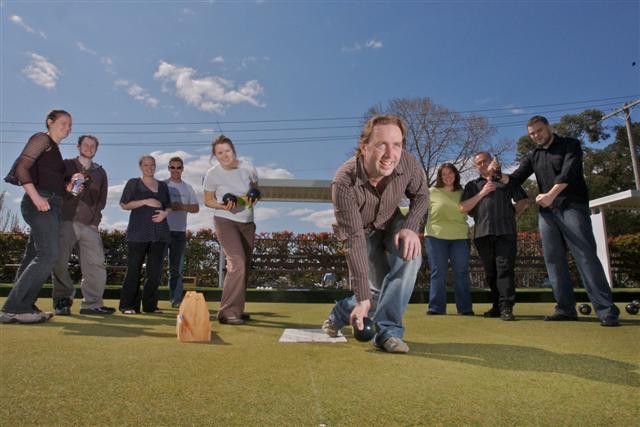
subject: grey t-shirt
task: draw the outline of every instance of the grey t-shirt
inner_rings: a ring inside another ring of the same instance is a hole
[[[194,191],[191,185],[183,181],[177,183],[168,179],[164,181],[168,185],[171,203],[179,203],[185,205],[189,205],[198,204],[198,200]],[[186,231],[187,225],[187,211],[172,211],[167,218],[168,223],[171,231]]]

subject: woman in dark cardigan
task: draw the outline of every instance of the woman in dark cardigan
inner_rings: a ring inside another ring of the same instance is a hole
[[[40,311],[35,304],[39,292],[43,284],[50,275],[58,257],[58,237],[63,194],[70,189],[71,183],[65,175],[65,168],[59,148],[61,141],[67,137],[71,131],[72,121],[71,115],[63,110],[52,110],[46,117],[47,133],[38,132],[30,138],[11,172],[19,185],[23,187],[25,193],[21,203],[21,214],[30,228],[30,235],[24,255],[17,273],[15,283],[0,313],[0,323],[38,323],[46,321],[53,317],[53,313]]]
[[[170,231],[166,218],[171,211],[170,206],[170,198],[167,184],[154,178],[156,165],[155,160],[152,156],[145,155],[140,158],[139,165],[142,172],[142,178],[133,178],[128,181],[121,196],[120,205],[123,209],[131,211],[126,236],[128,248],[127,265],[127,271],[122,288],[119,308],[123,314],[135,314],[140,312],[140,302],[144,313],[161,313],[157,306],[158,300],[157,291],[161,281],[162,264],[165,248],[170,240]],[[139,286],[140,273],[146,257],[146,281],[141,293]]]

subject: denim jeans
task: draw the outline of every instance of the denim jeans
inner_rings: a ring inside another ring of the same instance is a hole
[[[598,316],[602,319],[608,316],[618,317],[620,311],[613,303],[611,290],[609,286],[602,266],[597,256],[595,239],[593,233],[588,207],[571,207],[564,209],[558,209],[551,211],[539,211],[539,224],[545,262],[556,301],[556,312],[562,314],[573,316],[577,314],[575,306],[576,302],[573,289],[574,285],[570,277],[567,259],[567,248],[571,251],[586,291]]]
[[[446,283],[449,260],[451,262],[454,278],[454,289],[457,313],[468,313],[472,311],[472,305],[470,289],[471,285],[469,274],[470,243],[468,239],[446,240],[433,237],[426,237],[425,242],[431,273],[428,310],[434,312],[442,314],[446,313]]]
[[[40,289],[49,276],[58,258],[59,250],[59,228],[61,216],[62,198],[50,192],[40,190],[38,194],[48,199],[50,210],[45,212],[39,212],[26,192],[21,203],[21,212],[24,219],[30,228],[30,234],[25,252],[16,276],[15,284],[4,304],[3,311],[10,313],[27,313],[35,311],[33,307],[37,299]]]
[[[183,277],[184,255],[186,244],[186,232],[180,231],[171,231],[171,240],[167,248],[168,253],[169,275],[169,294],[171,305],[178,305],[182,302],[183,296]]]
[[[404,216],[398,214],[391,222],[386,230],[374,230],[367,237],[368,262],[369,266],[369,288],[372,295],[370,312],[368,316],[377,323],[379,330],[375,338],[376,344],[381,345],[390,337],[402,338],[404,334],[404,327],[402,321],[402,317],[412,294],[416,279],[422,260],[420,256],[408,261],[402,258],[402,246],[398,249],[394,243],[394,236],[400,229],[404,221]],[[329,317],[339,329],[349,324],[349,317],[356,303],[355,295],[339,300],[332,310]]]
[[[485,273],[487,285],[489,286],[493,305],[492,309],[499,309],[512,308],[515,303],[515,262],[517,251],[517,239],[516,235],[506,234],[508,235],[491,235],[479,237],[474,239],[474,243],[478,253],[482,261]]]

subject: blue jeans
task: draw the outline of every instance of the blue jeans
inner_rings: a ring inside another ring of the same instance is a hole
[[[393,242],[394,236],[400,229],[404,221],[404,216],[398,213],[385,230],[374,230],[367,237],[367,242],[369,273],[369,289],[372,295],[370,312],[368,316],[377,323],[379,330],[374,341],[379,345],[391,337],[403,338],[404,328],[402,322],[402,317],[412,294],[418,272],[422,261],[421,256],[409,261],[403,259],[401,255],[401,247],[397,248]],[[354,295],[338,301],[332,310],[329,317],[339,329],[349,324],[349,317],[356,303],[356,297]]]
[[[50,192],[40,190],[38,194],[48,199],[50,210],[45,212],[39,212],[26,192],[21,203],[21,212],[25,222],[30,226],[30,234],[25,252],[16,276],[15,284],[4,304],[3,311],[10,313],[27,313],[32,312],[40,290],[50,274],[57,261],[59,253],[59,231],[62,203],[62,198]]]
[[[602,319],[608,316],[618,317],[620,311],[613,303],[611,290],[609,286],[602,266],[597,256],[596,245],[591,225],[588,207],[571,207],[549,211],[539,211],[539,224],[545,262],[557,304],[555,309],[557,313],[573,316],[577,315],[575,306],[576,302],[573,289],[574,285],[570,277],[567,259],[567,248],[571,251],[586,291],[598,316]]]
[[[446,283],[449,260],[451,261],[454,278],[454,289],[457,313],[468,313],[472,311],[472,305],[470,289],[471,285],[469,274],[470,243],[468,239],[452,240],[446,240],[433,237],[426,237],[425,242],[431,273],[428,310],[437,313],[446,313]]]
[[[169,291],[170,301],[172,305],[179,305],[183,298],[183,277],[184,255],[186,244],[186,232],[178,231],[171,231],[171,241],[167,247],[168,253],[169,275]]]

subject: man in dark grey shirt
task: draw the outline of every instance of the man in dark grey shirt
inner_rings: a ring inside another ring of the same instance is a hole
[[[619,309],[613,304],[612,293],[597,254],[596,245],[589,215],[589,201],[587,188],[583,173],[581,144],[577,139],[561,137],[553,133],[547,119],[542,116],[533,116],[527,124],[528,133],[537,147],[525,157],[517,169],[509,176],[503,174],[502,182],[513,182],[520,184],[535,172],[540,194],[536,197],[536,203],[540,206],[539,215],[539,225],[546,266],[557,303],[554,314],[544,317],[548,321],[577,321],[576,302],[566,254],[567,248],[571,250],[586,291],[601,321],[601,326],[618,326]]]
[[[91,135],[81,135],[78,142],[79,157],[72,159],[65,159],[64,163],[68,176],[80,172],[89,177],[89,181],[85,183],[82,191],[77,195],[66,194],[64,198],[60,228],[60,255],[52,274],[54,307],[56,315],[70,315],[72,302],[75,295],[75,288],[68,270],[68,261],[74,246],[78,245],[81,270],[82,274],[81,289],[83,297],[80,310],[81,314],[109,315],[115,312],[114,308],[103,306],[103,295],[106,284],[106,272],[103,246],[98,226],[102,218],[102,211],[106,204],[108,187],[107,174],[101,166],[93,161],[99,145],[98,139]]]
[[[376,347],[391,353],[406,353],[410,349],[402,340],[404,331],[402,317],[411,296],[421,261],[421,244],[418,234],[421,229],[428,206],[428,189],[424,172],[418,161],[405,150],[405,127],[400,118],[395,116],[376,116],[366,123],[360,137],[358,150],[355,156],[343,164],[332,181],[332,196],[336,219],[334,230],[337,239],[343,243],[350,275],[350,283],[355,294],[338,302],[321,328],[332,337],[337,336],[341,328],[354,321],[359,329],[363,329],[363,319],[371,314],[379,329],[373,341]],[[406,217],[401,214],[398,207],[404,196],[410,200],[409,212]]]
[[[474,157],[475,166],[480,174],[478,178],[466,184],[461,199],[460,210],[474,218],[474,244],[483,263],[487,283],[490,289],[493,304],[491,309],[484,314],[485,317],[499,317],[507,321],[514,320],[512,308],[515,303],[515,275],[514,271],[517,248],[517,241],[516,216],[522,213],[526,208],[528,204],[527,194],[519,185],[495,183],[488,168],[492,158],[488,152],[479,152]],[[517,203],[514,208],[512,200]]]

